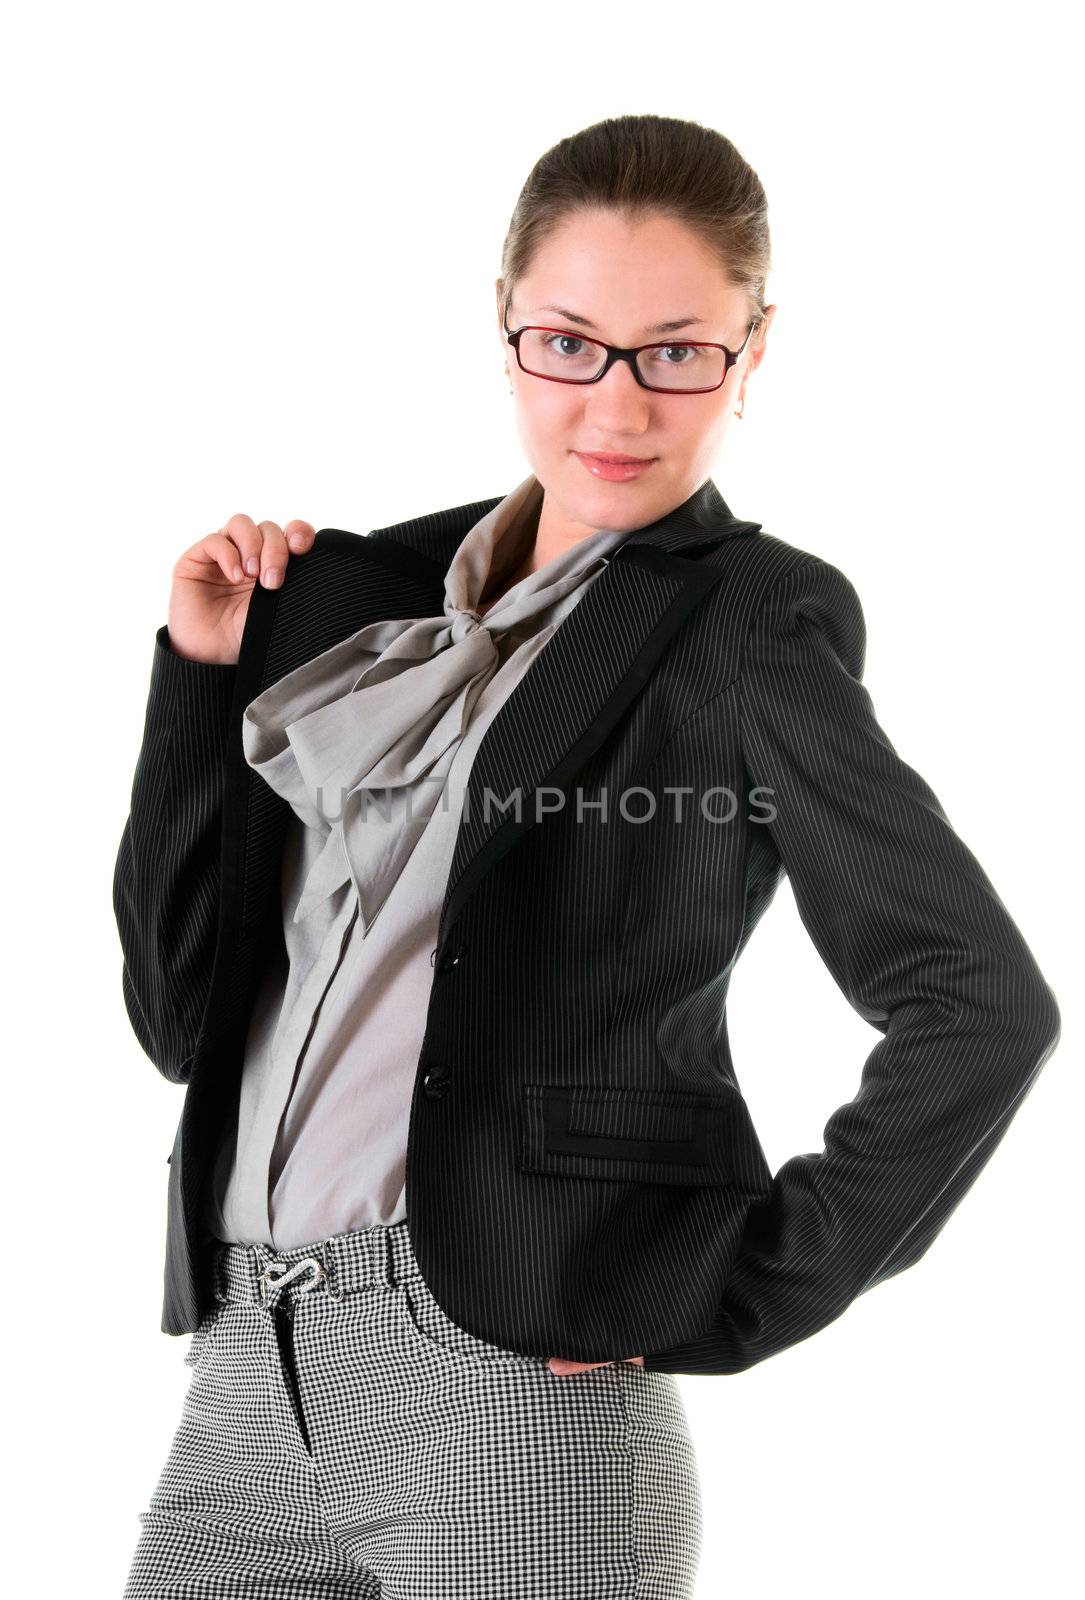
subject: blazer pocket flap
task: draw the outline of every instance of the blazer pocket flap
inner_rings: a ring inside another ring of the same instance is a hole
[[[764,1177],[763,1158],[742,1096],[735,1090],[706,1093],[674,1089],[652,1090],[624,1087],[524,1084],[522,1091],[521,1168],[557,1175],[672,1184],[761,1186]]]

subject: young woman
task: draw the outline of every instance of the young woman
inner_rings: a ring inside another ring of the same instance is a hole
[[[1058,1005],[1013,921],[927,785],[895,752],[862,685],[865,631],[856,590],[834,566],[733,516],[708,474],[767,347],[769,238],[762,184],[728,139],[697,124],[649,116],[607,120],[559,143],[528,176],[506,239],[495,315],[529,475],[506,496],[436,512],[368,535],[236,517],[183,553],[155,650],[146,727],[114,883],[128,1013],[144,1050],[187,1093],[171,1158],[163,1329],[190,1333],[191,1384],[173,1446],[142,1522],[126,1599],[177,1592],[370,1596],[691,1596],[701,1547],[701,1489],[675,1373],[736,1373],[812,1335],[869,1288],[919,1259],[977,1175],[1060,1036]],[[828,1120],[825,1150],[769,1171],[729,1059],[724,1013],[730,970],[786,871],[810,934],[852,1005],[881,1032],[856,1097]]]

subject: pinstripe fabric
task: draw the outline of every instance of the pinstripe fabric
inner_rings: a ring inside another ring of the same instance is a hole
[[[794,1156],[777,1171],[771,1193],[751,1209],[710,1328],[675,1353],[659,1351],[646,1365],[698,1373],[736,1372],[816,1332],[842,1313],[857,1296],[919,1260],[991,1155],[1060,1036],[1058,1005],[984,871],[955,833],[933,790],[897,753],[876,719],[870,695],[861,683],[866,635],[859,598],[849,581],[828,563],[812,557],[789,571],[773,586],[753,622],[736,684],[702,711],[714,742],[739,744],[748,782],[772,788],[775,817],[764,826],[815,946],[851,1005],[883,1035],[865,1062],[857,1095],[828,1118],[822,1153]]]
[[[145,729],[132,786],[135,803],[124,828],[114,874],[114,906],[124,950],[123,992],[131,1023],[142,1047],[171,1082],[187,1081],[210,979],[220,900],[220,828],[228,713],[237,673],[235,666],[193,665],[172,654],[165,625],[156,634],[154,666],[145,717]],[[183,905],[174,901],[183,870]],[[162,940],[138,936],[162,929]]]
[[[976,1176],[1059,1038],[1059,1008],[1014,922],[922,779],[896,754],[861,683],[865,642],[861,603],[846,577],[826,562],[732,517],[711,479],[684,505],[628,537],[497,715],[477,753],[442,912],[432,991],[411,1110],[406,1180],[413,1246],[427,1286],[449,1318],[481,1339],[525,1353],[604,1361],[643,1353],[657,1371],[735,1373],[821,1329],[867,1288],[918,1260]],[[236,1095],[248,1008],[276,926],[281,802],[248,781],[240,756],[240,711],[261,687],[371,619],[430,614],[451,551],[492,499],[359,536],[325,529],[279,591],[255,591],[236,670],[178,662],[159,630],[145,736],[115,888],[132,1026],[159,1070],[188,1085],[170,1176],[163,1329],[191,1332],[209,1302],[198,1209],[212,1131]],[[725,1021],[729,975],[786,871],[813,940],[851,1004],[883,1035],[864,1065],[856,1099],[829,1119],[825,1150],[769,1171],[732,1064]],[[213,958],[208,910],[216,816],[221,816],[220,904]],[[524,795],[521,817],[485,806],[485,792]],[[163,828],[156,782],[172,772]],[[562,805],[536,815],[536,790]],[[223,670],[237,673],[228,707]],[[182,743],[192,764],[178,781]]]

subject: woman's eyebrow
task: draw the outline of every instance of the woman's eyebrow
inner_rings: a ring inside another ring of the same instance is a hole
[[[663,334],[676,331],[689,326],[703,325],[704,319],[687,317],[659,323],[646,327],[644,331],[650,334]],[[537,310],[554,312],[570,321],[583,326],[595,332],[600,331],[588,319],[568,309],[557,305],[548,304],[540,306]]]

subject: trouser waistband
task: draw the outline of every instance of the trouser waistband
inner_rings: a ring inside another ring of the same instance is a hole
[[[422,1279],[404,1220],[394,1225],[378,1225],[337,1235],[313,1243],[281,1251],[262,1244],[219,1243],[212,1252],[212,1287],[216,1300],[244,1302],[268,1309],[277,1301],[315,1292],[326,1293],[339,1300],[371,1286],[393,1287]]]

